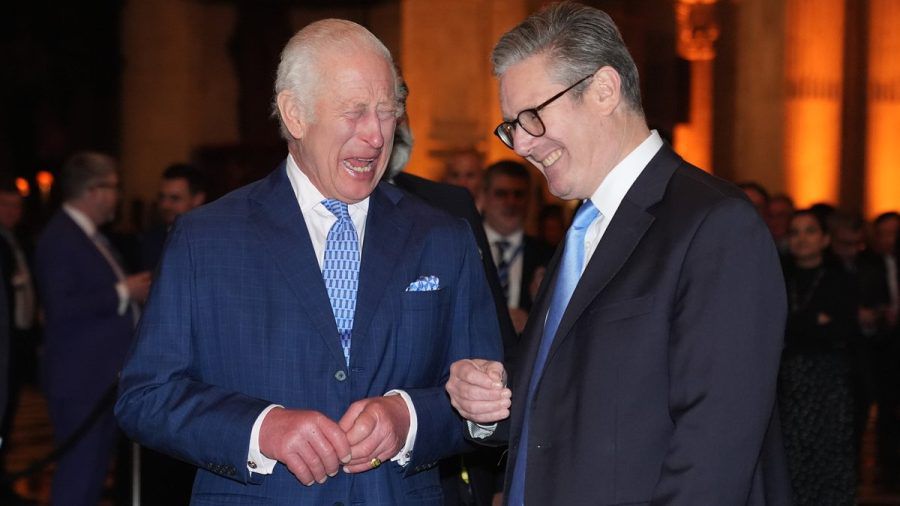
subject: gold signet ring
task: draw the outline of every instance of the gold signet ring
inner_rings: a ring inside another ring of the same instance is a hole
[[[370,461],[370,465],[372,469],[378,468],[382,463],[380,459],[376,458],[374,458]]]

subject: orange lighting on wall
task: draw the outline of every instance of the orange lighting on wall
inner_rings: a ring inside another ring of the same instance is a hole
[[[900,52],[900,36],[895,28],[900,21],[900,3],[895,0],[870,0],[868,100],[867,111],[866,213],[871,217],[886,211],[900,209],[900,143],[897,138],[900,131],[900,63],[897,56]]]
[[[715,57],[714,43],[719,35],[719,28],[715,16],[715,4],[717,0],[679,0],[676,4],[676,18],[678,25],[677,51],[680,56],[690,62],[691,73],[690,106],[688,121],[676,125],[673,133],[675,150],[689,162],[707,171],[712,171],[713,91],[713,61]]]
[[[841,133],[840,118],[841,114],[840,103],[833,100],[815,99],[789,100],[786,105],[786,181],[789,192],[798,207],[806,207],[819,202],[837,203],[839,192],[839,173]]]
[[[788,191],[798,206],[805,207],[818,202],[838,203],[840,172],[841,120],[843,66],[844,0],[789,0],[786,13],[786,61],[787,97],[785,111],[785,166]]]

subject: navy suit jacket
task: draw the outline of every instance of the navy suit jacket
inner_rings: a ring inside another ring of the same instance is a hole
[[[786,299],[777,253],[767,228],[740,190],[687,164],[664,145],[628,191],[591,258],[566,309],[553,342],[528,414],[523,408],[559,262],[559,251],[551,262],[509,371],[513,394],[511,419],[495,436],[510,435],[508,474],[514,467],[518,444],[529,444],[525,488],[526,504],[735,506],[790,504],[790,492],[775,404],[777,371],[783,345]],[[519,441],[523,417],[530,416],[529,441]]]
[[[141,443],[200,466],[193,491],[193,504],[441,504],[442,496],[435,462],[466,447],[463,422],[450,405],[443,388],[453,361],[470,356],[500,357],[501,347],[497,319],[468,224],[434,209],[391,185],[380,184],[370,196],[349,367],[345,365],[334,317],[306,226],[283,165],[268,177],[180,217],[170,235],[131,356],[123,372],[116,412],[123,430]],[[290,408],[316,410],[338,421],[352,402],[402,388],[411,395],[418,417],[418,433],[410,463],[403,469],[394,462],[355,476],[341,472],[324,484],[304,487],[279,463],[271,476],[251,474],[246,467],[250,431],[257,416],[271,402]],[[439,278],[441,290],[406,292],[409,284],[429,274]]]
[[[39,238],[35,254],[35,277],[45,316],[44,329],[45,342],[43,376],[45,386],[51,402],[58,397],[94,402],[114,383],[131,342],[133,330],[133,316],[130,309],[123,314],[118,314],[119,298],[115,286],[118,280],[111,266],[92,241],[64,211],[59,210],[50,220]]]

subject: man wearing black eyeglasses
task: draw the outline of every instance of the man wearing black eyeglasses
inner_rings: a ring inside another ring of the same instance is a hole
[[[491,58],[500,83],[500,102],[504,120],[494,131],[501,141],[541,170],[555,196],[582,201],[564,242],[549,265],[519,345],[503,363],[474,359],[455,362],[447,388],[453,404],[469,422],[470,437],[488,444],[510,443],[505,489],[507,504],[789,505],[790,491],[775,406],[777,374],[787,307],[777,254],[766,226],[739,189],[688,164],[647,127],[642,108],[636,67],[613,21],[601,10],[565,2],[540,11],[500,38]]]

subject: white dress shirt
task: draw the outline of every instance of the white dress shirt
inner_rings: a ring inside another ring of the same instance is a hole
[[[0,235],[8,244],[12,254],[14,266],[14,271],[10,277],[13,293],[9,295],[13,301],[13,311],[11,319],[16,330],[27,330],[33,327],[35,316],[35,291],[33,281],[24,252],[13,232],[0,227]]]
[[[590,198],[595,207],[601,212],[601,218],[594,221],[589,227],[585,234],[585,255],[582,273],[587,266],[605,232],[612,220],[626,194],[651,160],[663,146],[663,142],[657,131],[653,130],[649,136],[636,148],[617,164],[606,176]]]
[[[321,203],[325,198],[300,169],[291,155],[288,154],[286,164],[287,175],[304,219],[320,269],[322,269],[328,233],[338,218]],[[271,474],[277,461],[262,454],[259,448],[259,433],[264,418],[272,409],[283,406],[274,404],[267,407],[257,418],[252,428],[248,456],[248,468],[251,473]],[[384,395],[399,395],[404,399],[410,414],[410,425],[404,447],[391,460],[402,466],[407,464],[414,446],[417,429],[417,416],[413,403],[407,393],[401,390],[391,390]],[[357,234],[360,252],[364,243],[366,221],[369,205],[369,197],[357,203],[348,204],[348,212]]]
[[[96,226],[90,218],[81,211],[71,205],[64,203],[62,209],[90,239],[110,265],[118,280],[115,286],[119,299],[119,303],[117,311],[119,315],[124,315],[130,306],[133,311],[133,317],[136,324],[139,317],[139,311],[135,305],[131,303],[129,292],[124,281],[126,276],[121,265],[117,261],[112,253],[106,246],[103,241],[98,240],[98,231]]]

